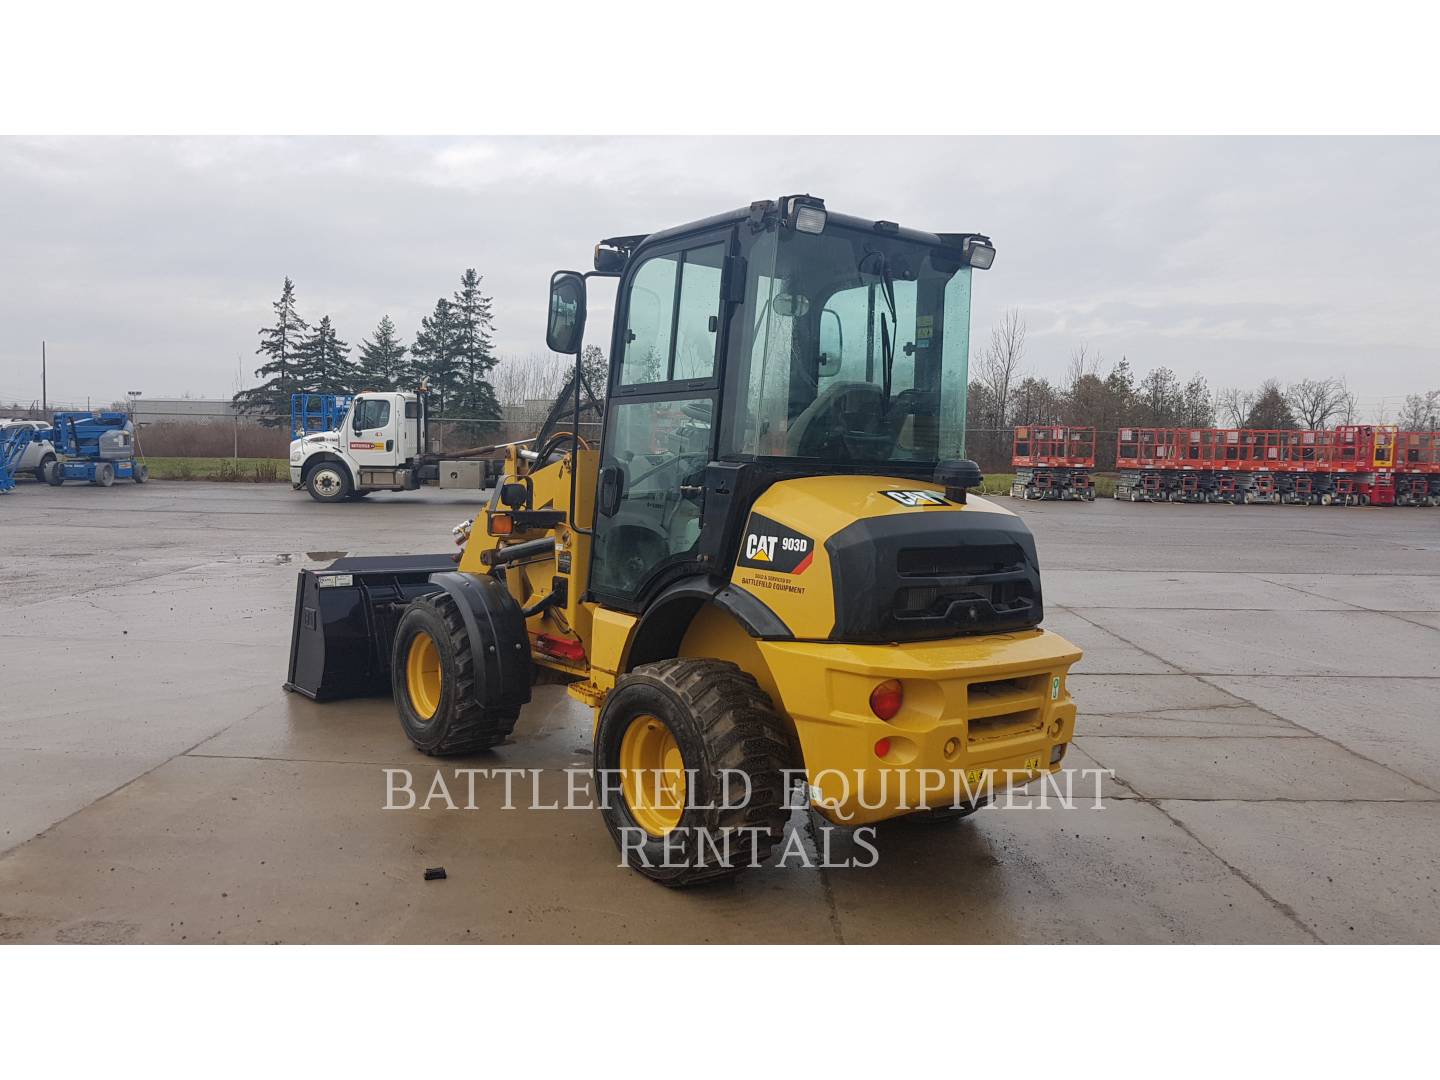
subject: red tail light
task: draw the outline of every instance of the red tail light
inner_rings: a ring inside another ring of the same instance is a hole
[[[873,713],[882,720],[889,721],[897,714],[903,703],[903,688],[901,682],[891,679],[878,684],[870,694],[869,703]]]

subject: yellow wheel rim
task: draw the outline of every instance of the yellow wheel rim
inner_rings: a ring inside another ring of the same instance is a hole
[[[679,746],[669,728],[653,715],[641,714],[630,723],[622,738],[619,755],[622,794],[635,822],[652,836],[661,837],[677,826],[684,810],[686,791],[685,765]]]
[[[412,706],[419,717],[427,721],[433,718],[439,707],[442,685],[439,651],[433,639],[426,633],[420,632],[412,639],[407,656],[406,677],[407,689]]]

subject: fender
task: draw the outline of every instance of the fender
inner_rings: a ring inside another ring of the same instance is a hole
[[[344,466],[352,484],[358,484],[358,473],[351,461],[340,455],[330,450],[322,450],[305,457],[301,463],[301,477],[303,482],[308,479],[310,471],[317,465],[324,462],[331,462]]]
[[[793,640],[793,633],[764,602],[718,578],[696,575],[673,583],[656,596],[640,619],[630,647],[627,668],[632,669],[638,665],[672,657],[692,618],[703,605],[712,603],[726,611],[753,637],[764,640]]]
[[[520,607],[506,587],[493,578],[453,571],[432,574],[429,580],[453,598],[465,623],[476,677],[476,694],[479,704],[487,708],[510,709],[530,702],[532,677],[529,638],[525,620]]]

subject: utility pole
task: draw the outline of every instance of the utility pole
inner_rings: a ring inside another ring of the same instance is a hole
[[[42,339],[42,419],[48,415],[47,372],[46,342]]]
[[[239,353],[237,353],[237,374],[235,384],[235,394],[232,394],[231,405],[233,420],[233,447],[232,458],[238,463],[239,410],[235,405],[235,397],[239,392],[243,380],[242,361]]]

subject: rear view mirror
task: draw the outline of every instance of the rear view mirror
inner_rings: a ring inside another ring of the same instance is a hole
[[[586,287],[584,277],[576,272],[560,271],[551,276],[549,311],[546,340],[549,350],[564,354],[579,353],[582,342],[586,313]]]
[[[809,298],[801,294],[779,293],[772,299],[772,306],[775,313],[780,316],[785,317],[802,318],[809,312],[810,304]]]

